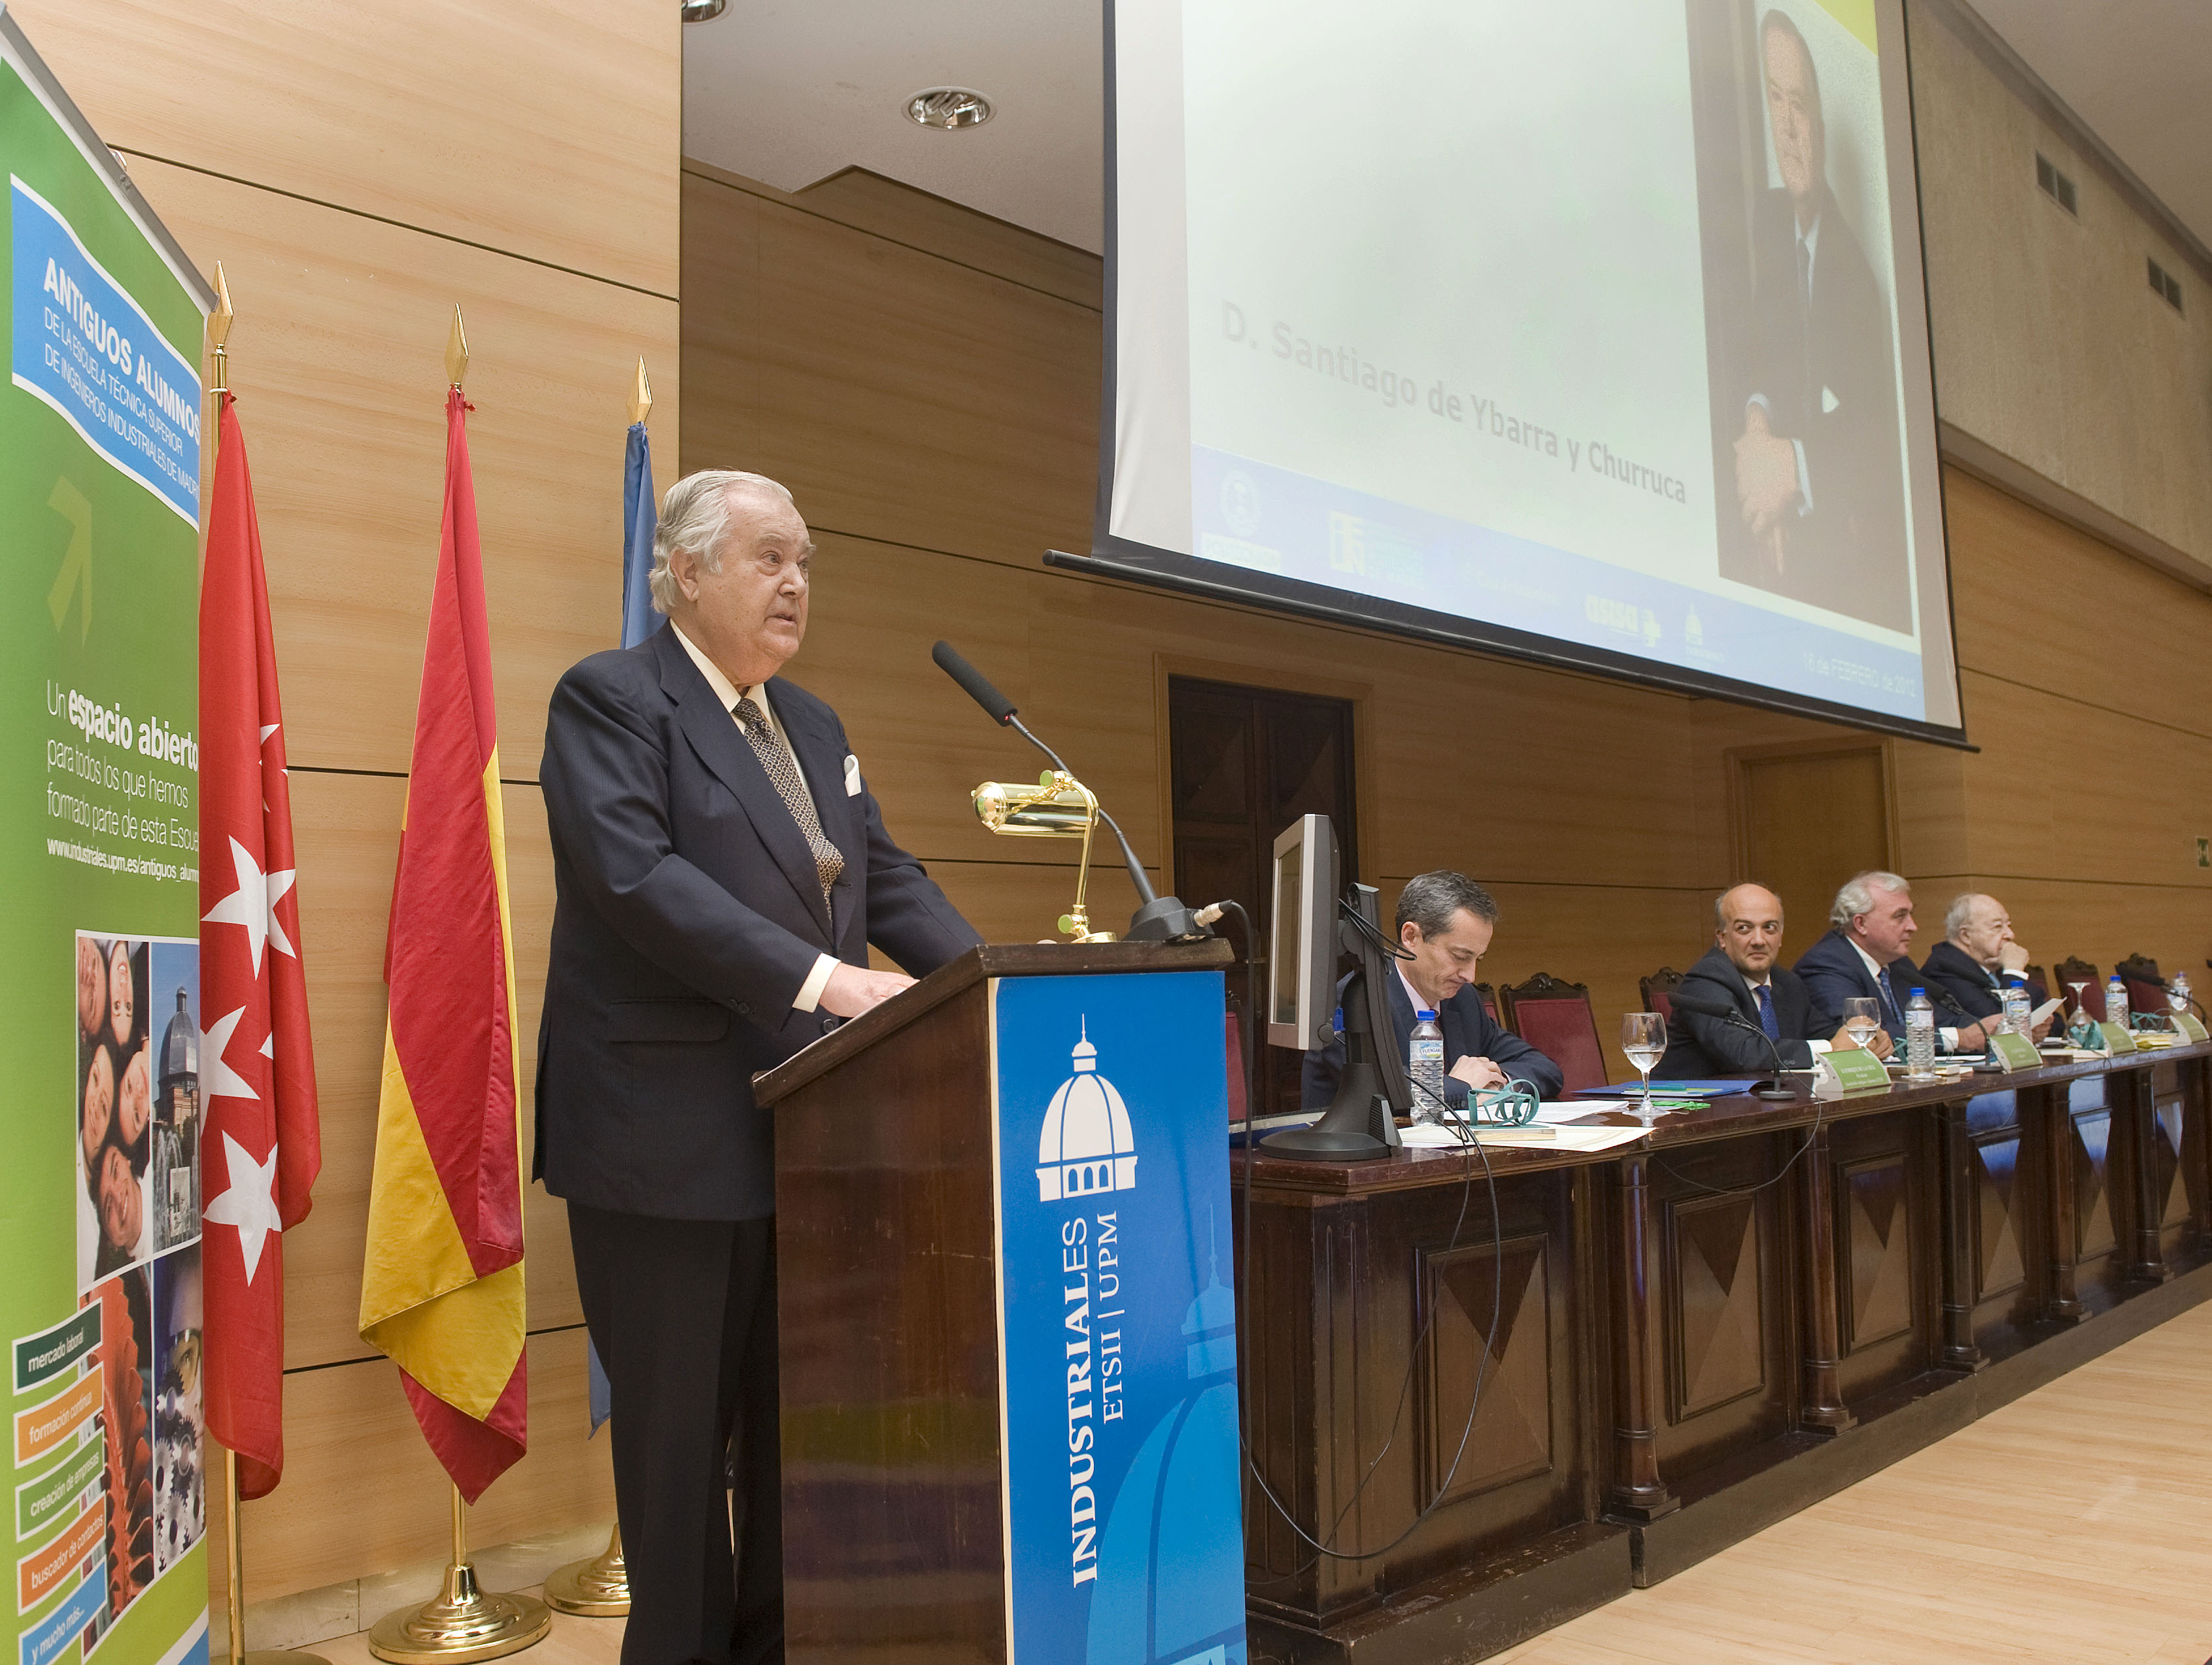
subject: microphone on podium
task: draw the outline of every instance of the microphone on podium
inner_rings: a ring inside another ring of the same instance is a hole
[[[1775,1078],[1770,1082],[1754,1082],[1747,1091],[1750,1096],[1772,1102],[1793,1100],[1798,1096],[1779,1079],[1785,1068],[1774,1039],[1767,1035],[1762,1026],[1747,1018],[1732,1003],[1718,999],[1677,990],[1668,997],[1676,1009],[1724,1021],[1757,1035],[1771,1053],[1776,1068]]]
[[[1212,935],[1208,927],[1176,896],[1158,897],[1121,829],[1102,805],[1097,815],[1115,836],[1140,902],[1124,936],[1126,940],[1195,941]],[[940,639],[933,647],[932,659],[999,725],[1013,729],[1036,747],[1064,775],[1074,775],[1057,753],[1020,720],[1016,706],[948,642]]]

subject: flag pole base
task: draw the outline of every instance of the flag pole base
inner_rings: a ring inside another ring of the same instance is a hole
[[[330,1662],[319,1655],[297,1650],[248,1650],[242,1655],[243,1665],[331,1665]]]
[[[514,1654],[542,1640],[550,1631],[551,1614],[545,1603],[524,1595],[485,1593],[478,1588],[475,1570],[466,1553],[465,1504],[458,1487],[453,1492],[453,1550],[441,1595],[421,1606],[386,1615],[369,1631],[369,1652],[392,1665],[465,1665]]]
[[[562,1613],[586,1617],[627,1617],[631,1607],[619,1524],[613,1530],[607,1549],[597,1558],[568,1564],[549,1577],[544,1585],[546,1605]]]
[[[392,1665],[461,1665],[498,1658],[535,1644],[549,1632],[551,1613],[545,1604],[526,1595],[489,1594],[478,1589],[472,1565],[465,1560],[447,1566],[444,1589],[438,1597],[420,1607],[388,1614],[370,1630],[369,1652]]]

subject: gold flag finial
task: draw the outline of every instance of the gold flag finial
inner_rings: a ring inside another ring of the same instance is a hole
[[[457,388],[463,386],[469,355],[460,306],[457,303],[454,307],[453,322],[446,350],[446,365],[451,384]]]
[[[227,339],[234,317],[222,264],[217,262],[215,283],[218,304],[207,319],[206,333],[213,360],[210,393],[220,394],[227,391]]]
[[[641,355],[637,363],[635,386],[628,404],[629,415],[633,424],[646,422],[653,402],[644,360]]]

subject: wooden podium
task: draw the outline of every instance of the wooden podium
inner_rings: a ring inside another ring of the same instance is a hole
[[[1014,1227],[1064,1182],[1038,1166],[1038,1133],[1000,1139],[1000,1103],[1010,1086],[1010,1024],[1033,1028],[1067,1080],[1050,1103],[1055,1127],[1070,1091],[1172,1063],[1187,1093],[1128,1093],[1134,1152],[1119,1158],[1129,1188],[1114,1191],[1115,1152],[1070,1169],[1048,1254],[1055,1302],[1063,1255],[1091,1297],[1121,1284],[1117,1243],[1100,1249],[1095,1288],[1086,1241],[1060,1249],[1058,1237],[1108,1236],[1149,1196],[1182,1216],[1203,1305],[1212,1235],[1223,1285],[1231,1277],[1219,972],[1233,957],[1224,942],[1192,945],[988,945],[973,951],[756,1079],[757,1097],[775,1115],[787,1656],[793,1660],[1084,1658],[1081,1631],[1056,1645],[1020,1613],[1019,1568],[1036,1533],[1009,1530],[1024,1494],[1022,1446],[1024,1359],[1053,1391],[1044,1415],[1098,1428],[1097,1498],[1107,1498],[1108,1437],[1133,1444],[1133,1431],[1090,1421],[1115,1401],[1078,1401],[1055,1339],[1094,1340],[1086,1303],[1081,1337],[1052,1310],[1054,1347],[1021,1346],[1009,1390],[1008,1340],[1038,1305],[1007,1281]],[[1163,1134],[1200,1115],[1211,1120],[1191,1148],[1219,1151],[1220,1218],[1190,1220]],[[1073,1532],[1075,1602],[1051,1627],[1089,1616],[1109,1587],[1080,1558],[1115,1538],[1102,1503]],[[1139,996],[1170,996],[1171,1023],[1137,1013],[1148,1041],[1137,1048],[1106,1018]],[[1237,1589],[1233,1659],[1242,1659],[1242,1540],[1232,1485],[1227,1552]],[[1086,1490],[1055,1468],[1036,1482],[1084,1516]],[[1063,1026],[1036,999],[1065,989],[1084,1011]],[[1068,1524],[1056,1516],[1042,1551],[1066,1557]],[[1169,1363],[1180,1382],[1188,1322],[1180,1311],[1164,1322],[1184,1322]],[[1163,1060],[1200,1035],[1210,1036],[1210,1055]],[[1026,1093],[1023,1127],[1040,1127],[1047,1106]],[[1145,1252],[1180,1266],[1156,1229]],[[1109,1310],[1100,1300],[1095,1340],[1104,1346]]]

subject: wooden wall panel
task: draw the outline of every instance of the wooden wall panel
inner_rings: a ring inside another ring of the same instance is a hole
[[[1087,549],[1096,458],[1100,321],[1096,309],[692,173],[684,179],[686,359],[725,379],[694,405],[690,467],[747,465],[784,481],[818,528],[1030,566],[1049,548]]]
[[[639,355],[646,356],[661,396],[653,429],[672,462],[678,362],[676,303],[159,163],[140,162],[133,176],[197,262],[223,261],[240,315],[232,337],[232,374],[253,466],[295,764],[405,770],[440,534],[445,444],[443,355],[454,303],[463,305],[470,344],[471,451],[483,542],[504,774],[534,780],[550,686],[568,665],[618,640],[623,404]]]
[[[523,11],[493,0],[362,6],[343,0],[201,0],[185,7],[149,0],[14,0],[9,9],[111,146],[157,158],[673,297],[676,291],[678,140],[669,88],[680,86],[680,27],[674,8],[654,0],[550,0]]]
[[[417,1430],[393,1364],[379,1358],[287,1376],[287,1469],[277,1491],[244,1509],[244,1559],[251,1601],[258,1601],[437,1560],[450,1547],[450,1485]],[[479,1547],[545,1536],[563,1524],[613,1519],[614,1506],[609,1440],[589,1439],[584,1333],[574,1328],[532,1336],[528,1343],[530,1452],[498,1480],[469,1513],[470,1540]],[[209,1487],[210,1583],[219,1607],[227,1579],[226,1530],[219,1484]]]
[[[285,1237],[287,1291],[286,1365],[292,1370],[359,1358],[369,1352],[357,1336],[357,1315],[384,1042],[386,994],[382,975],[391,888],[405,784],[403,778],[295,770],[292,776],[301,918],[316,1045],[324,1164],[310,1217]],[[510,784],[504,792],[523,1080],[524,1152],[528,1157],[538,1013],[541,1006],[553,894],[543,799],[535,787]],[[562,1203],[533,1184],[526,1194],[529,1327],[534,1331],[580,1323]]]

